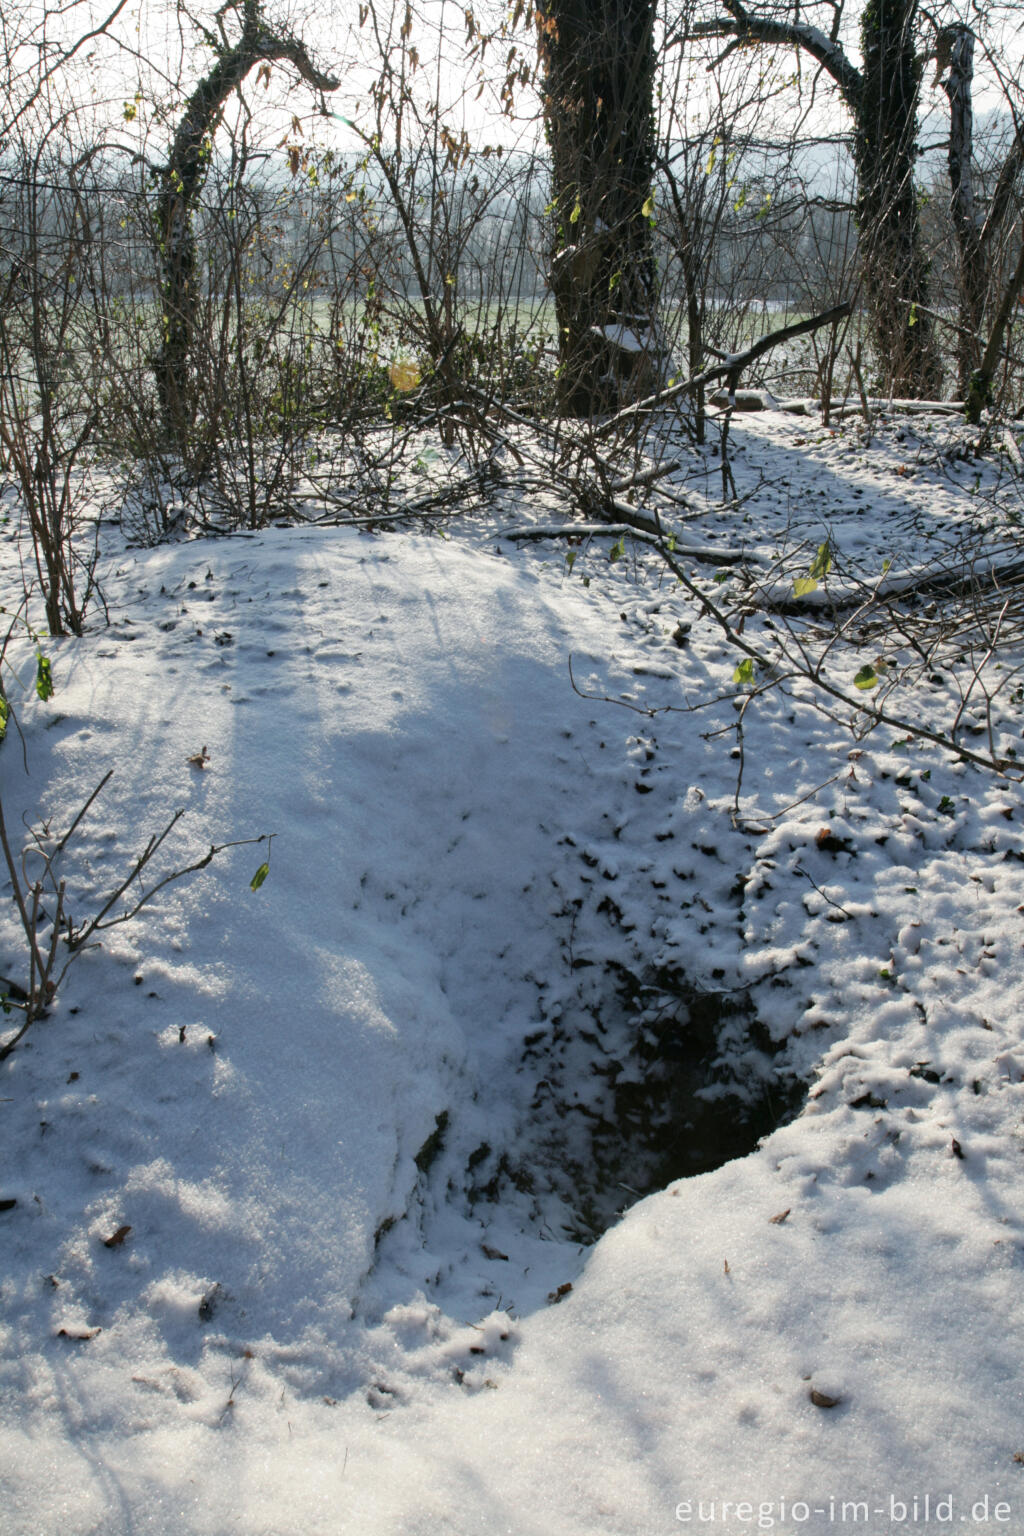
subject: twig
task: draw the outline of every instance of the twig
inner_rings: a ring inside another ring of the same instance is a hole
[[[113,772],[108,771],[80,808],[67,831],[51,850],[44,845],[45,831],[31,833],[32,841],[22,852],[21,868],[11,847],[0,799],[0,843],[28,952],[28,982],[25,988],[6,982],[5,1007],[21,1009],[25,1017],[19,1029],[0,1048],[0,1063],[8,1057],[36,1020],[44,1014],[71,967],[97,933],[131,920],[162,890],[175,881],[205,869],[216,856],[230,848],[270,841],[274,833],[212,845],[204,856],[179,869],[170,871],[147,890],[125,911],[113,917],[109,915],[116,904],[137,881],[185,812],[178,809],[159,833],[153,835],[124,878],[94,916],[77,929],[66,911],[66,881],[56,879],[55,864]],[[44,921],[42,901],[45,886],[52,891],[54,903],[48,940],[41,944],[40,928]],[[42,875],[31,882],[24,869],[25,854],[31,850],[42,859]],[[57,969],[58,947],[63,937],[70,952],[61,969]]]

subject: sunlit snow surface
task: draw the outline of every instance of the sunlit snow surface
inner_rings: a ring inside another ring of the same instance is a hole
[[[109,767],[115,772],[64,860],[72,911],[85,916],[178,807],[186,807],[158,871],[199,858],[209,846],[274,833],[266,884],[249,890],[267,844],[231,849],[79,960],[53,1009],[2,1067],[0,1229],[0,1527],[12,1536],[436,1533],[574,1536],[670,1532],[1024,1530],[1021,1192],[1024,1186],[1022,791],[881,728],[862,741],[797,694],[770,692],[747,710],[739,800],[731,697],[693,715],[683,708],[732,691],[737,656],[643,551],[609,563],[609,541],[590,541],[568,569],[564,540],[517,545],[500,530],[569,515],[563,506],[506,495],[476,518],[393,535],[297,527],[147,550],[125,548],[108,529],[101,575],[112,623],[49,645],[57,692],[45,705],[9,683],[26,743],[11,730],[0,762],[8,827],[46,815],[61,831]],[[571,1037],[610,957],[638,972],[671,966],[705,988],[745,989],[807,1104],[752,1155],[649,1197],[585,1247],[567,1181],[542,1166],[564,1154],[527,1043],[559,1023]],[[813,422],[768,414],[733,424],[737,491],[764,485],[735,511],[716,511],[716,462],[695,490],[685,536],[805,570],[829,531],[847,568],[898,571],[1008,538],[1016,491],[1004,467],[944,459],[919,421],[863,445],[853,425],[831,437]],[[483,1146],[540,1170],[533,1190],[505,1180],[494,1199],[471,1198],[470,1162]],[[902,701],[923,722],[951,718],[939,684]],[[15,926],[4,912],[0,972],[20,975]],[[1018,738],[1024,719],[1005,689],[998,727]],[[13,536],[2,545],[9,591],[20,581]],[[9,654],[28,682],[33,648],[16,640]],[[681,711],[650,717],[605,701]]]

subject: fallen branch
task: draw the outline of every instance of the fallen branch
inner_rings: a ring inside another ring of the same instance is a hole
[[[883,723],[916,740],[927,741],[960,760],[1018,782],[1024,780],[1024,766],[1012,759],[998,757],[993,750],[988,757],[973,751],[947,734],[927,728],[917,719],[909,719],[892,712],[876,699],[869,701],[831,683],[824,674],[822,661],[815,662],[804,654],[795,660],[781,643],[776,655],[770,655],[750,642],[728,616],[686,573],[664,543],[658,551],[661,558],[707,617],[711,618],[732,647],[772,675],[777,683],[791,678],[808,682],[820,693],[849,709],[852,717],[864,719],[867,730]]]
[[[882,578],[873,586],[856,585],[843,590],[831,584],[801,597],[792,597],[792,581],[785,582],[786,595],[775,597],[770,590],[762,590],[751,595],[759,611],[777,615],[809,618],[825,610],[829,614],[837,614],[853,608],[882,604],[889,601],[928,597],[942,599],[974,594],[998,593],[1004,586],[1024,584],[1024,559],[1018,547],[1014,547],[1014,558],[1002,565],[989,562],[985,570],[954,571],[948,568],[922,567],[900,576]]]
[[[573,523],[504,529],[498,536],[509,541],[520,542],[556,539],[577,540],[598,537],[619,537],[628,536],[658,549],[665,546],[665,536],[636,528],[632,523]],[[764,558],[756,552],[733,552],[706,545],[688,545],[675,541],[672,551],[681,556],[720,566],[735,565]]]
[[[847,301],[825,312],[791,324],[762,336],[742,352],[729,355],[722,361],[694,376],[624,408],[593,429],[595,438],[606,436],[637,417],[723,378],[729,382],[730,393],[734,393],[742,372],[760,357],[778,345],[848,317],[853,311],[853,301]]]

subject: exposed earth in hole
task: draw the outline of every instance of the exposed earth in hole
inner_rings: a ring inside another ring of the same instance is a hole
[[[513,1147],[497,1150],[484,1141],[468,1156],[466,1193],[470,1201],[500,1201],[508,1185],[535,1195],[549,1191],[564,1203],[567,1235],[583,1243],[593,1241],[636,1200],[666,1187],[671,1181],[704,1173],[754,1151],[765,1136],[799,1112],[808,1086],[787,1072],[783,1046],[759,1023],[749,991],[705,992],[670,972],[655,973],[646,983],[618,965],[607,965],[559,1018],[525,1040],[521,1070],[533,1084],[529,1118]],[[436,1149],[437,1132],[424,1146],[424,1158]]]

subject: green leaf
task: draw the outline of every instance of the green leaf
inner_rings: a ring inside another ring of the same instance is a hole
[[[6,699],[0,694],[0,743],[5,739],[9,716],[9,706]]]
[[[714,574],[713,582],[720,585],[730,581],[730,573],[725,571]]]
[[[269,873],[269,863],[265,862],[259,866],[250,883],[250,888],[253,892],[258,891],[265,881]]]
[[[609,559],[611,563],[614,563],[624,556],[625,552],[625,547],[624,536],[623,534],[609,552]]]
[[[573,225],[577,224],[581,216],[582,210],[579,200],[577,200],[569,216],[569,222]]]
[[[753,685],[755,680],[754,673],[754,662],[752,658],[746,657],[738,664],[734,671],[733,682],[739,685]]]
[[[879,681],[879,677],[874,666],[870,664],[864,664],[854,677],[854,685],[861,690],[869,690],[875,687]]]
[[[815,558],[810,567],[808,574],[811,578],[821,580],[827,576],[832,566],[830,543],[827,539],[818,548]]]
[[[827,540],[820,545],[805,577],[795,578],[793,586],[793,594],[795,598],[803,597],[817,590],[819,581],[826,577],[832,566],[830,542]]]
[[[568,571],[571,573],[577,557],[577,554],[576,550],[570,549],[566,554],[565,558]]]
[[[651,191],[644,203],[641,210],[644,217],[651,219],[653,218],[655,209],[655,193]]]
[[[54,692],[50,660],[40,651],[37,651],[36,694],[41,701],[46,701],[52,697]]]

